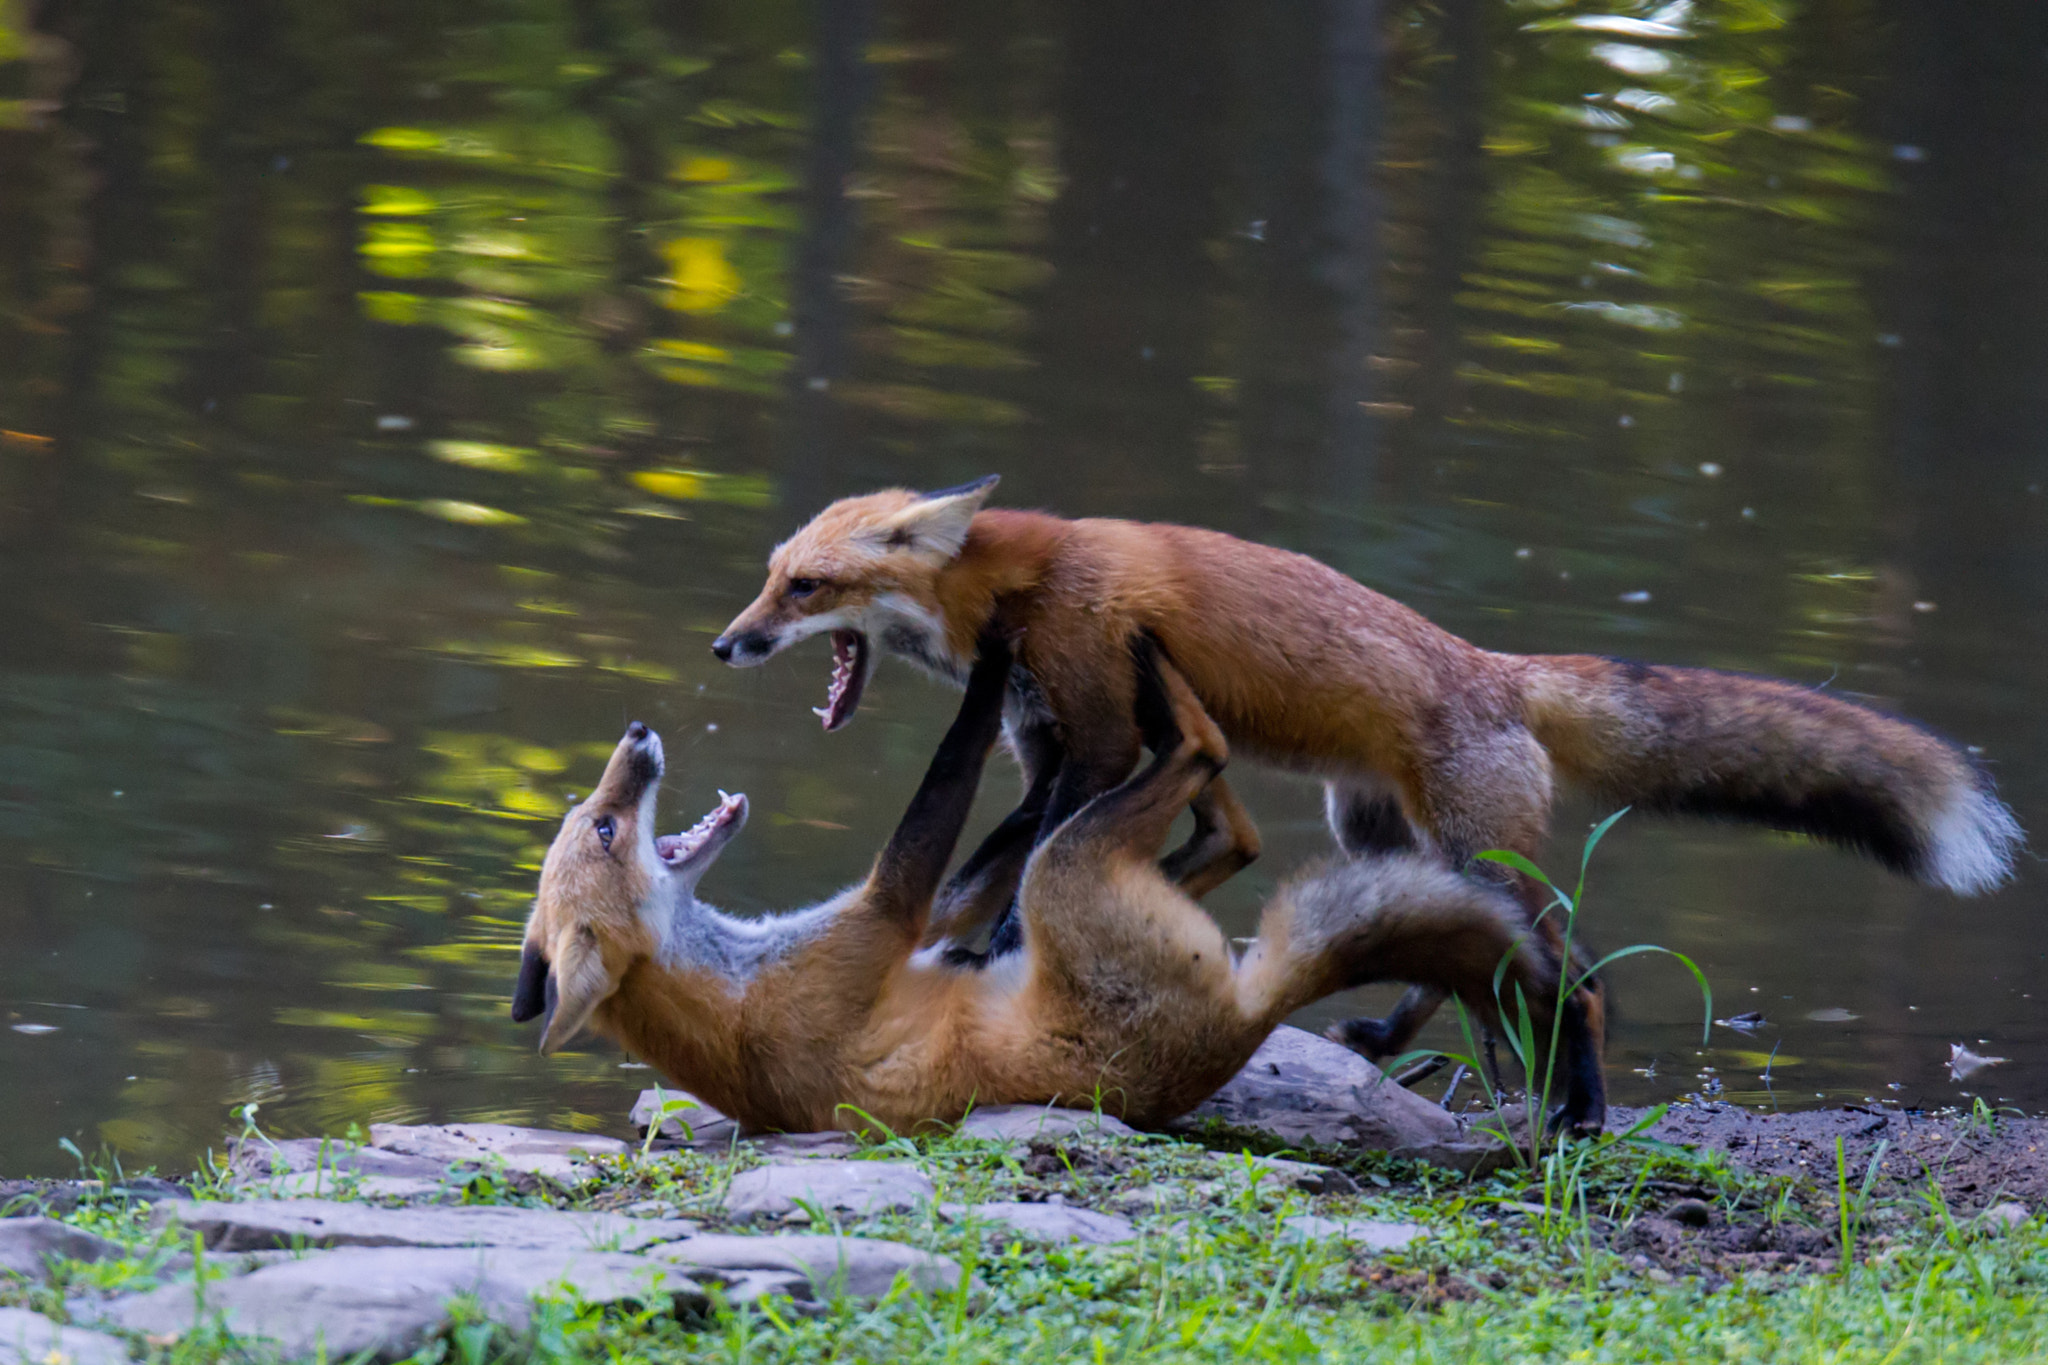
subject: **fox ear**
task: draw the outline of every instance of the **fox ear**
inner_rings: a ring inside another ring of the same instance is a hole
[[[882,529],[886,544],[898,548],[909,548],[944,563],[959,555],[972,521],[999,480],[999,475],[990,475],[971,483],[930,493],[889,519]]]
[[[566,946],[558,955],[549,974],[549,984],[553,986],[551,1008],[539,1046],[541,1055],[553,1055],[583,1031],[595,1009],[612,993],[612,982],[596,937],[587,927],[580,927],[567,938]]]

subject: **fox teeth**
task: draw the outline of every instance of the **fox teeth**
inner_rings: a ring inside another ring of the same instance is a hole
[[[811,712],[822,719],[828,719],[830,714],[828,707],[812,707]]]

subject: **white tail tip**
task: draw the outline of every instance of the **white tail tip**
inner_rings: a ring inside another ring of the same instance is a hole
[[[1928,853],[1922,880],[1960,895],[1974,896],[1994,889],[2011,879],[2015,855],[2024,842],[2024,833],[2010,809],[1991,792],[1971,786],[1950,797],[1931,822]]]

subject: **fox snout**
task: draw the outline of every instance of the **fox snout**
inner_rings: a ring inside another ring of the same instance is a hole
[[[665,772],[665,757],[660,737],[642,722],[634,721],[629,724],[624,737],[627,758],[617,799],[626,802],[636,802],[647,788],[660,782]]]
[[[717,637],[711,646],[714,654],[720,661],[736,667],[745,667],[763,663],[777,651],[779,641],[775,635],[761,630],[730,631]]]

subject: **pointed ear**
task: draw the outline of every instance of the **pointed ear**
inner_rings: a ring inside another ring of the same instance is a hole
[[[555,996],[539,1047],[541,1055],[553,1055],[584,1029],[596,1008],[612,993],[612,983],[595,936],[587,927],[580,927],[570,935],[548,975]]]
[[[943,563],[959,555],[973,519],[999,481],[999,475],[990,475],[972,483],[928,494],[888,520],[882,528],[883,537],[891,548],[907,548]]]

